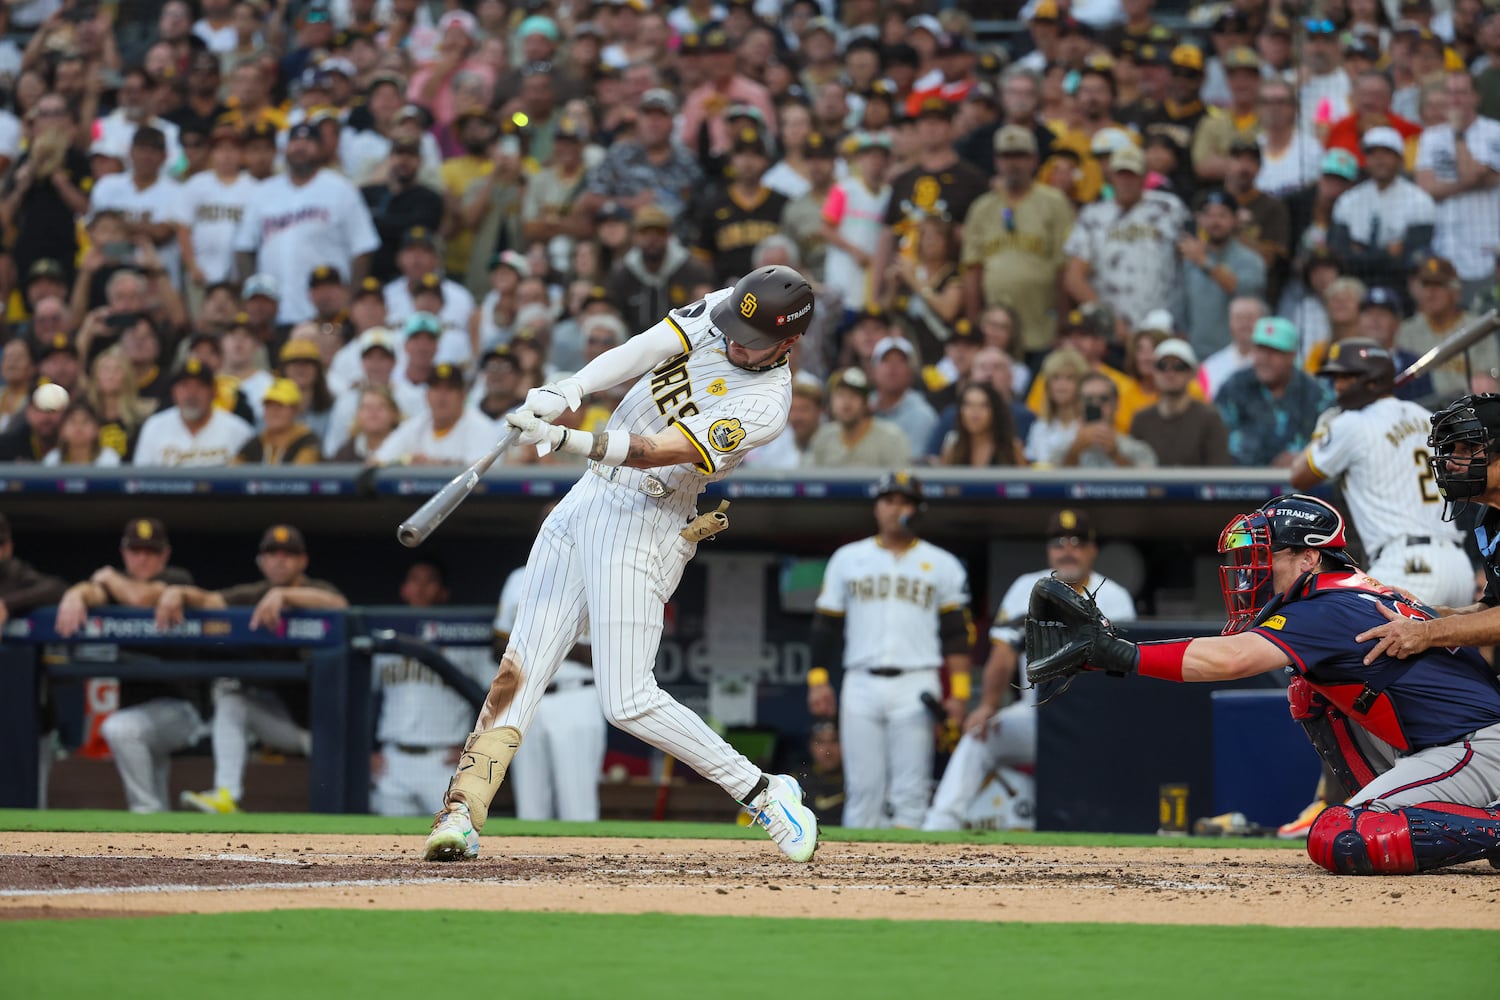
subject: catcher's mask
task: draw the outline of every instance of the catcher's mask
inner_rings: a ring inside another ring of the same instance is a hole
[[[1217,550],[1226,558],[1220,568],[1221,589],[1228,618],[1222,634],[1232,634],[1242,631],[1252,623],[1274,594],[1272,563],[1272,553],[1283,550],[1314,548],[1350,567],[1356,565],[1346,550],[1345,527],[1342,515],[1326,502],[1306,495],[1285,495],[1270,501],[1257,511],[1236,516],[1223,528]]]
[[[1430,464],[1436,485],[1444,500],[1443,520],[1452,520],[1468,503],[1486,492],[1491,451],[1500,436],[1500,393],[1467,395],[1432,415],[1428,444],[1431,451]]]

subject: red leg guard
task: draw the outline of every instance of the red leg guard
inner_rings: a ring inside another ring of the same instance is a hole
[[[1389,812],[1335,805],[1320,814],[1309,831],[1308,855],[1319,867],[1336,874],[1411,874],[1418,870],[1413,850],[1409,822],[1403,811]]]

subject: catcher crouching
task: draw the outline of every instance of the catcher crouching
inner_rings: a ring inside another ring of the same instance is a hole
[[[1346,550],[1344,519],[1333,506],[1310,496],[1284,495],[1230,521],[1220,536],[1221,585],[1229,620],[1222,635],[1137,644],[1120,638],[1090,598],[1051,576],[1038,581],[1031,592],[1026,633],[1029,679],[1033,686],[1090,671],[1192,682],[1228,681],[1289,667],[1294,675],[1287,690],[1292,714],[1343,786],[1348,801],[1323,811],[1308,832],[1308,853],[1317,865],[1336,874],[1409,874],[1486,858],[1500,868],[1500,680],[1472,647],[1434,648],[1403,660],[1381,654],[1363,662],[1378,643],[1355,638],[1397,615],[1424,621],[1437,611],[1383,586],[1360,570]]]

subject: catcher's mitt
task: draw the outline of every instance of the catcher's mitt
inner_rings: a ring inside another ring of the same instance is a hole
[[[1054,575],[1037,580],[1031,592],[1025,630],[1028,681],[1034,686],[1049,681],[1066,679],[1086,670],[1100,670],[1119,676],[1136,672],[1139,656],[1136,644],[1118,638],[1111,623],[1102,615],[1091,595],[1078,592]]]

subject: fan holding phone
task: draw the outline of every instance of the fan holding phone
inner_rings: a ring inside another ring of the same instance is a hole
[[[1094,372],[1082,377],[1078,389],[1083,406],[1083,421],[1073,441],[1062,457],[1060,464],[1067,467],[1106,468],[1154,467],[1157,463],[1156,455],[1148,445],[1116,430],[1114,423],[1119,401],[1118,392],[1112,380],[1104,373]]]

